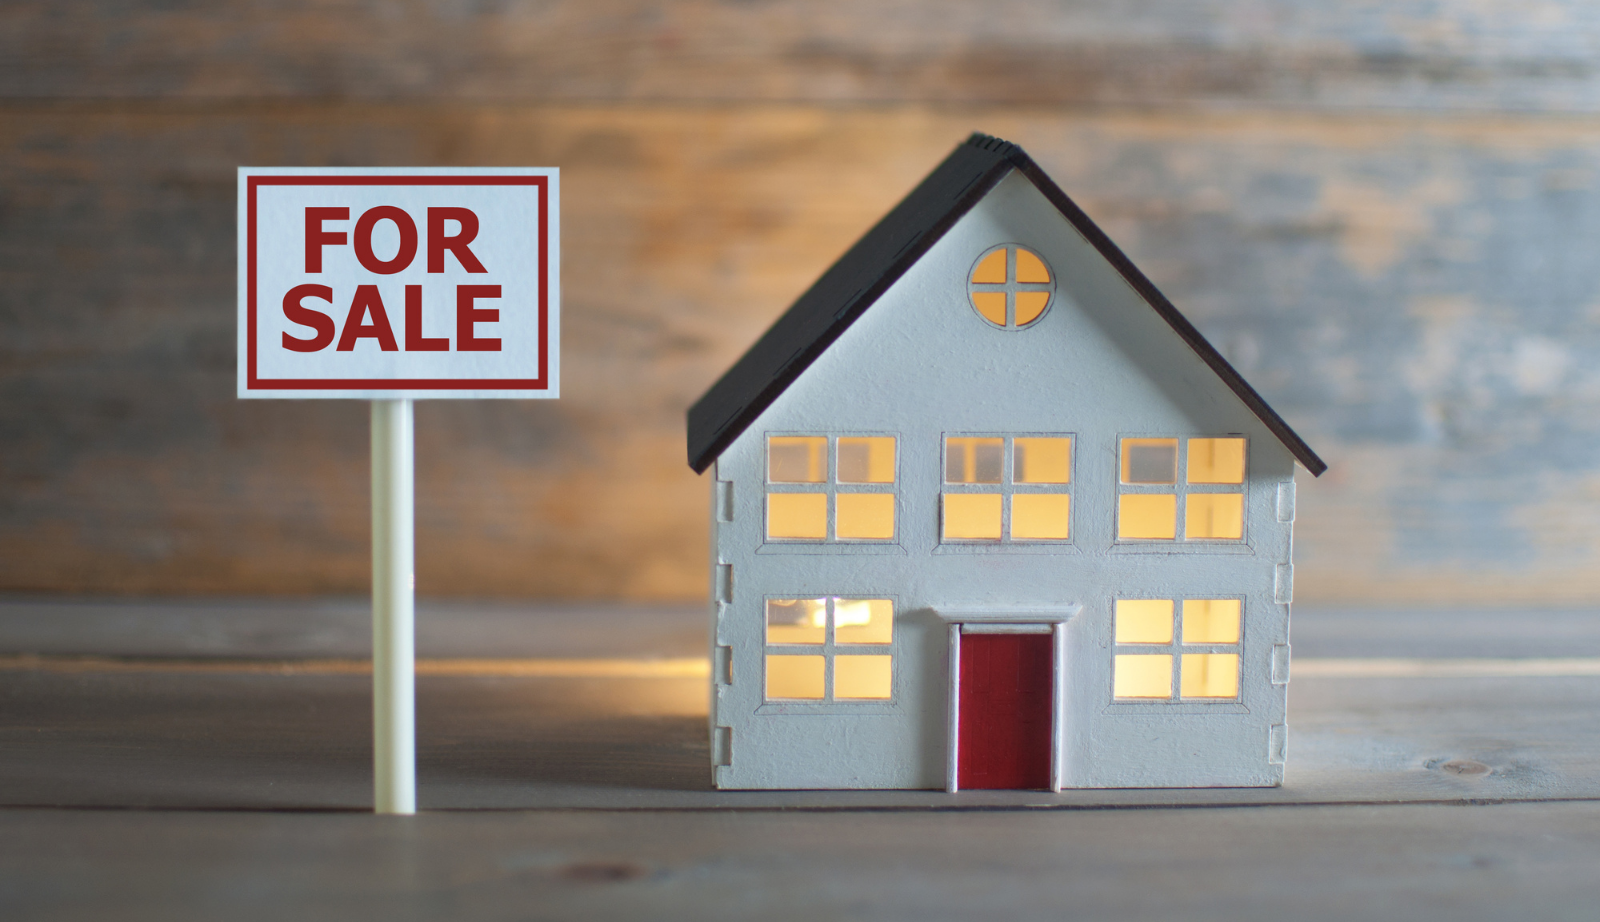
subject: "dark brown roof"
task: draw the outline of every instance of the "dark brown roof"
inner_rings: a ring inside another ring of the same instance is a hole
[[[1016,144],[976,133],[952,152],[935,170],[819,278],[688,412],[688,459],[693,470],[701,473],[825,350],[1002,178],[1015,169],[1029,179],[1314,476],[1322,474],[1327,466],[1090,219]]]

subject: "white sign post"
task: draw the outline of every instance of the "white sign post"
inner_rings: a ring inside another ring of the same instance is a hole
[[[240,168],[238,183],[238,396],[242,398],[362,399],[371,401],[375,810],[405,815],[415,812],[413,469],[413,400],[433,398],[556,398],[559,378],[559,174],[554,168],[396,169]]]

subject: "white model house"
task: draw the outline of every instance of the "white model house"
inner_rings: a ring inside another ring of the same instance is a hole
[[[1018,146],[974,134],[819,279],[688,413],[689,460],[695,471],[713,470],[713,685],[711,721],[715,784],[722,788],[1030,788],[1278,785],[1284,772],[1296,460],[1316,476],[1326,465]]]

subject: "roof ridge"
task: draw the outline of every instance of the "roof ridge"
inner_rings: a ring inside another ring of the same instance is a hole
[[[1000,138],[980,132],[974,131],[963,144],[1007,157],[1015,153],[1021,153],[1021,149],[1018,145]]]

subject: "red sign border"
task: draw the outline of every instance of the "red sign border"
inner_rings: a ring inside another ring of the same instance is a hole
[[[548,284],[549,238],[549,176],[517,175],[341,175],[270,174],[247,176],[247,367],[246,390],[548,390],[549,310]],[[540,335],[537,379],[408,379],[390,378],[368,379],[261,379],[257,373],[257,188],[262,185],[364,186],[395,185],[443,186],[450,185],[533,185],[539,189],[538,320]]]

